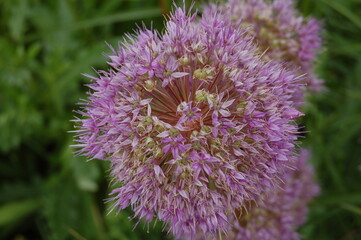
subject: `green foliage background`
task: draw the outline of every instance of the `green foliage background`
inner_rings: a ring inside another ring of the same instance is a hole
[[[80,98],[85,98],[87,80],[80,73],[94,74],[93,69],[106,69],[106,58],[101,54],[110,52],[104,41],[116,46],[126,32],[131,32],[136,23],[162,30],[163,26],[162,14],[170,11],[172,2],[165,0],[0,0],[0,180],[0,239],[79,239],[167,239],[166,234],[161,232],[162,224],[147,226],[142,223],[133,231],[135,220],[129,221],[131,210],[108,214],[108,205],[104,203],[109,191],[108,167],[106,162],[98,161],[87,162],[85,158],[75,157],[69,147],[72,143],[72,134],[66,132],[73,129],[71,121]],[[330,240],[334,239],[347,240],[361,239],[361,0],[299,0],[298,7],[306,15],[312,15],[324,20],[325,47],[320,57],[317,70],[320,76],[326,80],[327,91],[319,96],[309,97],[309,104],[305,107],[306,117],[302,120],[308,132],[304,141],[313,151],[312,161],[315,166],[323,193],[312,203],[308,222],[300,229],[305,239]]]

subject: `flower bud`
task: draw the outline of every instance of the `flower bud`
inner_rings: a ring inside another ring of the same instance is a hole
[[[198,90],[196,91],[195,100],[198,102],[206,102],[207,100],[207,95],[208,95],[206,90],[202,89],[203,90]]]
[[[190,62],[190,60],[188,56],[187,55],[183,55],[182,57],[178,59],[178,61],[181,66],[185,66],[189,64]]]
[[[154,87],[155,89],[156,83],[154,80],[146,80],[144,84],[144,88],[149,92],[153,91]]]
[[[205,71],[202,69],[196,69],[193,74],[193,77],[200,80],[203,80],[207,78],[207,74],[206,71]]]
[[[148,137],[147,136],[146,142],[145,142],[147,147],[151,148],[154,147],[155,143],[153,139],[154,138]]]

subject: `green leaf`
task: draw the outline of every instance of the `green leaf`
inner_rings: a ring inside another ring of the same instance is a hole
[[[350,204],[342,204],[341,207],[349,211],[361,216],[361,208]]]
[[[17,41],[21,41],[23,38],[24,33],[26,29],[26,21],[25,21],[28,14],[28,2],[30,1],[23,0],[13,1],[12,3],[15,7],[11,8],[12,11],[11,16],[9,20],[9,25],[10,33],[13,39]]]
[[[13,223],[19,220],[20,220],[33,212],[40,206],[39,201],[36,199],[30,199],[28,200],[27,200],[16,202],[5,204],[1,206],[0,207],[0,226],[2,226]]]
[[[327,5],[328,5],[341,14],[347,18],[357,26],[361,31],[361,18],[355,14],[349,9],[343,5],[338,2],[329,0],[321,0]]]
[[[159,8],[151,8],[149,9],[139,10],[129,11],[103,17],[101,17],[84,21],[80,22],[77,23],[72,26],[68,26],[68,30],[73,30],[71,31],[77,30],[95,27],[96,26],[112,24],[112,23],[126,21],[133,21],[135,20],[148,18],[161,16],[162,14]]]

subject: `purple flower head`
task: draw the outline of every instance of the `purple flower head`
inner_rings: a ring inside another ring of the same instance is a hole
[[[233,218],[229,227],[230,229],[227,235],[226,239],[233,240],[239,239],[246,240],[298,240],[300,237],[296,230],[305,222],[308,210],[308,205],[311,201],[320,191],[318,186],[314,179],[314,172],[312,166],[308,164],[309,154],[308,150],[302,149],[301,153],[296,162],[292,165],[293,169],[286,169],[282,177],[283,185],[277,190],[269,189],[261,196],[262,200],[256,205],[251,206],[247,211],[238,211],[236,215],[230,216]],[[214,239],[212,236],[201,234],[195,239]]]
[[[314,175],[312,166],[308,164],[309,156],[309,152],[303,149],[298,160],[295,164],[294,169],[287,169],[283,177],[284,185],[276,192],[268,191],[264,197],[263,203],[259,206],[253,208],[247,215],[235,222],[236,229],[234,239],[252,240],[257,239],[272,240],[276,239],[281,240],[295,240],[300,239],[297,231],[300,226],[305,222],[308,210],[308,205],[312,198],[319,194],[319,188],[317,184],[314,180]]]
[[[244,30],[234,28],[215,11],[195,22],[195,16],[185,12],[185,8],[176,8],[167,22],[164,35],[148,30],[141,30],[110,57],[110,71],[98,71],[98,77],[92,77],[93,83],[89,85],[92,90],[81,114],[77,139],[81,153],[92,158],[105,159],[111,161],[111,174],[121,185],[112,192],[113,208],[123,209],[130,205],[134,212],[134,216],[150,221],[155,217],[166,223],[177,238],[186,235],[195,236],[199,228],[204,233],[217,235],[228,230],[230,218],[236,209],[240,209],[259,198],[265,189],[278,186],[282,167],[293,157],[297,135],[297,127],[293,121],[301,115],[293,106],[292,97],[298,84],[293,72],[285,70],[277,63],[263,61]]]
[[[315,60],[316,55],[319,51],[321,46],[320,30],[320,23],[314,19],[306,19],[300,16],[294,6],[294,1],[290,0],[231,0],[222,6],[210,6],[206,7],[205,14],[209,11],[214,11],[213,8],[220,8],[224,17],[232,22],[235,27],[244,28],[248,29],[247,33],[253,37],[253,41],[259,46],[259,50],[266,59],[275,59],[284,62],[289,68],[297,70],[300,75],[305,75],[304,82],[309,90],[315,91],[319,91],[323,89],[323,81],[315,77],[312,64]],[[303,102],[302,88],[295,92],[294,99],[299,103]]]

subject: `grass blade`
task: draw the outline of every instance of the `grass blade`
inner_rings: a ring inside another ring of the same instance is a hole
[[[73,31],[83,29],[90,28],[103,25],[111,24],[116,22],[131,21],[142,19],[155,17],[160,16],[162,15],[161,10],[158,8],[150,8],[152,9],[139,10],[124,12],[116,14],[103,17],[101,17],[80,22],[74,25],[69,27],[68,29]]]
[[[30,199],[32,200],[26,200],[18,202],[9,203],[1,206],[0,209],[0,226],[3,226],[14,222],[23,218],[27,215],[31,213],[36,210],[39,205],[38,201],[34,199]]]
[[[342,15],[347,18],[352,22],[359,28],[361,29],[361,18],[355,14],[350,10],[343,5],[335,1],[326,0],[322,0],[325,4],[329,6],[338,12]]]

